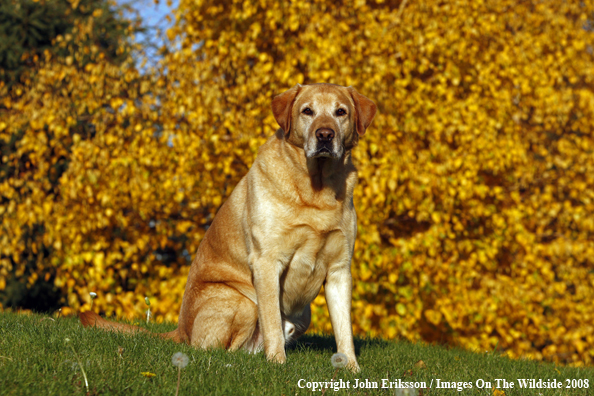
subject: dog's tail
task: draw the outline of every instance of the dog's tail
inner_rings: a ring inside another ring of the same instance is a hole
[[[140,327],[131,325],[114,322],[104,319],[97,314],[91,311],[87,311],[79,314],[80,321],[83,327],[95,327],[109,331],[113,331],[131,334],[140,332],[151,333]],[[170,339],[176,342],[181,342],[181,339],[179,335],[178,328],[170,332],[153,334],[165,339]]]

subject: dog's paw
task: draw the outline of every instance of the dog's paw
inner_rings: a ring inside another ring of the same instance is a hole
[[[267,360],[273,362],[282,364],[286,363],[286,355],[284,351],[284,349],[282,352],[272,353],[267,353]]]
[[[356,361],[352,361],[347,364],[346,368],[350,370],[351,372],[355,374],[360,372],[361,371],[359,366],[357,362]]]

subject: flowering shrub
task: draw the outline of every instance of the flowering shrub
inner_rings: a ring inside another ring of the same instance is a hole
[[[71,45],[91,33],[92,18],[83,21],[73,36],[55,43],[72,49],[69,56],[41,59],[36,74],[9,89],[0,87],[0,140],[3,146],[0,179],[0,289],[9,273],[28,277],[31,285],[41,279],[53,280],[73,308],[89,309],[91,289],[98,294],[93,310],[138,317],[144,310],[143,295],[154,297],[152,311],[156,320],[176,320],[190,260],[215,213],[254,160],[257,149],[277,127],[269,107],[272,96],[297,83],[328,82],[353,86],[378,104],[379,114],[354,152],[360,179],[355,194],[359,229],[353,264],[354,286],[353,318],[356,333],[448,343],[479,350],[503,349],[510,355],[590,365],[594,356],[594,85],[592,16],[594,5],[588,2],[496,1],[320,1],[308,2],[180,0],[176,25],[167,34],[179,44],[166,53],[160,69],[141,75],[129,61],[116,66],[91,47]],[[316,330],[331,330],[322,294],[314,302],[312,318]],[[83,68],[77,63],[83,56],[95,59]]]

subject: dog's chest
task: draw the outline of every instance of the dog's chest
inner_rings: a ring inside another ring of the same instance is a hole
[[[283,313],[289,315],[299,312],[317,296],[330,268],[343,265],[350,266],[350,249],[347,243],[347,239],[342,229],[323,233],[319,233],[307,226],[303,226],[294,231],[291,237],[287,238],[285,247],[289,248],[284,253],[281,262],[283,266],[280,279],[282,296],[281,300]]]

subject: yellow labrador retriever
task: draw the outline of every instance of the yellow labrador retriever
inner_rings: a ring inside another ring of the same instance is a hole
[[[352,280],[350,268],[356,234],[356,215],[353,203],[353,191],[357,179],[356,170],[351,159],[351,151],[372,121],[376,112],[376,104],[352,88],[329,84],[297,85],[272,99],[272,110],[281,129],[262,146],[253,165],[218,212],[200,245],[191,267],[182,303],[178,329],[160,336],[204,348],[222,346],[230,350],[245,349],[254,352],[264,349],[268,360],[282,363],[286,360],[285,345],[305,332],[310,324],[310,304],[324,284],[329,312],[337,343],[337,349],[348,357],[350,370],[359,371],[354,348],[350,313]],[[140,329],[107,321],[92,312],[86,312],[81,315],[82,324],[130,332]]]

